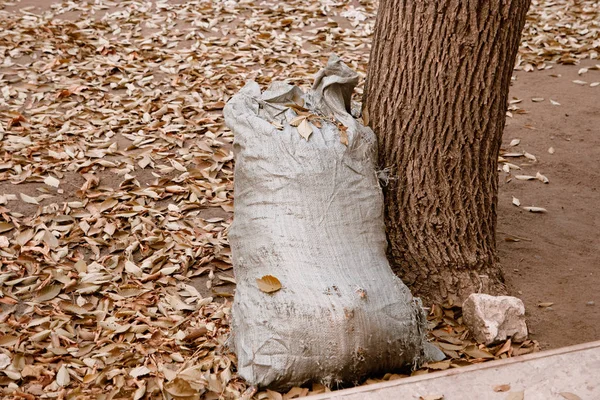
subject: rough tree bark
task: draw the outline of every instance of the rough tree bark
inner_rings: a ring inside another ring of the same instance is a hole
[[[530,0],[433,0],[427,1],[381,0],[373,40],[363,105],[363,117],[379,136],[379,165],[388,172],[388,183],[384,189],[390,260],[394,269],[413,291],[427,302],[438,302],[449,298],[460,300],[474,292],[500,293],[505,291],[496,253],[497,161],[505,119],[509,85],[521,34]]]

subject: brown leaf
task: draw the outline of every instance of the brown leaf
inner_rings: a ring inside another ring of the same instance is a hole
[[[473,358],[496,358],[492,354],[487,351],[483,350],[478,347],[474,345],[470,345],[465,348],[462,352],[468,355]]]
[[[14,335],[3,335],[1,336],[0,337],[0,346],[5,347],[10,347],[16,344],[18,340],[18,337]]]
[[[502,385],[498,385],[493,387],[494,392],[506,392],[510,390],[511,388],[512,387],[508,384],[504,384]]]
[[[445,370],[449,368],[451,364],[451,360],[447,360],[443,361],[430,363],[425,364],[425,367],[436,370]]]
[[[271,275],[266,275],[261,278],[257,278],[256,281],[259,289],[266,293],[272,293],[276,292],[282,288],[280,281],[275,277]]]
[[[440,342],[436,342],[435,344],[439,347],[444,350],[457,351],[463,350],[464,349],[464,345],[457,345]]]
[[[502,346],[495,354],[496,357],[500,356],[500,355],[508,352],[511,348],[512,343],[511,339],[508,339]]]
[[[112,208],[118,204],[118,200],[114,198],[109,198],[105,200],[100,204],[99,208],[101,212],[104,212]]]
[[[63,284],[57,284],[53,285],[48,285],[38,291],[35,301],[39,303],[42,303],[52,299],[59,295],[63,287]]]
[[[340,133],[340,142],[346,146],[348,146],[349,142],[347,131],[348,128],[340,124],[338,124],[338,126]]]
[[[182,397],[194,396],[199,392],[192,388],[190,384],[186,381],[180,378],[176,378],[169,382],[164,385],[166,391],[173,396]]]
[[[220,101],[217,102],[211,103],[205,105],[204,108],[205,110],[209,111],[222,110],[224,107],[226,102]]]
[[[13,228],[14,230],[14,226],[12,223],[6,222],[0,222],[0,233],[4,233],[12,230]]]

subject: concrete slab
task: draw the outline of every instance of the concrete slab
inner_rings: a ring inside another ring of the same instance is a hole
[[[344,390],[308,397],[312,400],[327,399],[360,400],[393,399],[410,400],[424,398],[451,400],[505,400],[509,399],[520,400],[600,400],[600,341],[578,345],[461,368],[453,369],[439,372]],[[495,392],[494,388],[500,385],[510,385],[510,390],[502,392]]]

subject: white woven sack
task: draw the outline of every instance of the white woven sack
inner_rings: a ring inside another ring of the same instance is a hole
[[[238,358],[238,369],[241,376],[253,385],[277,387],[299,385],[309,381],[331,384],[355,381],[369,374],[396,370],[402,366],[419,364],[424,358],[425,319],[419,300],[412,297],[407,287],[392,273],[387,260],[382,194],[376,174],[376,139],[372,130],[364,126],[349,113],[352,93],[359,76],[333,55],[326,68],[318,73],[312,91],[304,95],[299,88],[283,83],[274,83],[262,94],[257,83],[250,82],[228,102],[224,110],[226,124],[235,134],[235,194],[234,219],[229,235],[237,286],[232,312],[232,344]],[[288,124],[297,116],[292,103],[305,105],[315,117],[308,118],[312,132],[307,140],[300,135],[299,128]],[[271,294],[259,290],[256,279],[271,274],[281,282],[283,289]],[[337,122],[347,127],[348,145],[343,144]]]

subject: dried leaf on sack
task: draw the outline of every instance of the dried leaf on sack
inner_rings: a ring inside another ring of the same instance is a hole
[[[266,275],[256,279],[257,285],[260,290],[266,293],[272,293],[276,292],[282,288],[281,282],[275,277],[271,275]]]
[[[309,117],[306,115],[299,115],[295,117],[290,121],[289,122],[290,126],[297,127],[304,121]]]
[[[493,387],[494,392],[506,392],[510,390],[511,388],[512,387],[508,384],[504,384],[502,385],[498,385]]]
[[[304,139],[308,140],[310,136],[313,132],[313,130],[308,121],[308,119],[304,118],[299,124],[297,128],[299,133]]]
[[[342,124],[340,123],[341,124],[337,124],[340,134],[340,141],[343,145],[348,146],[349,144],[349,140],[347,132],[348,128]]]

